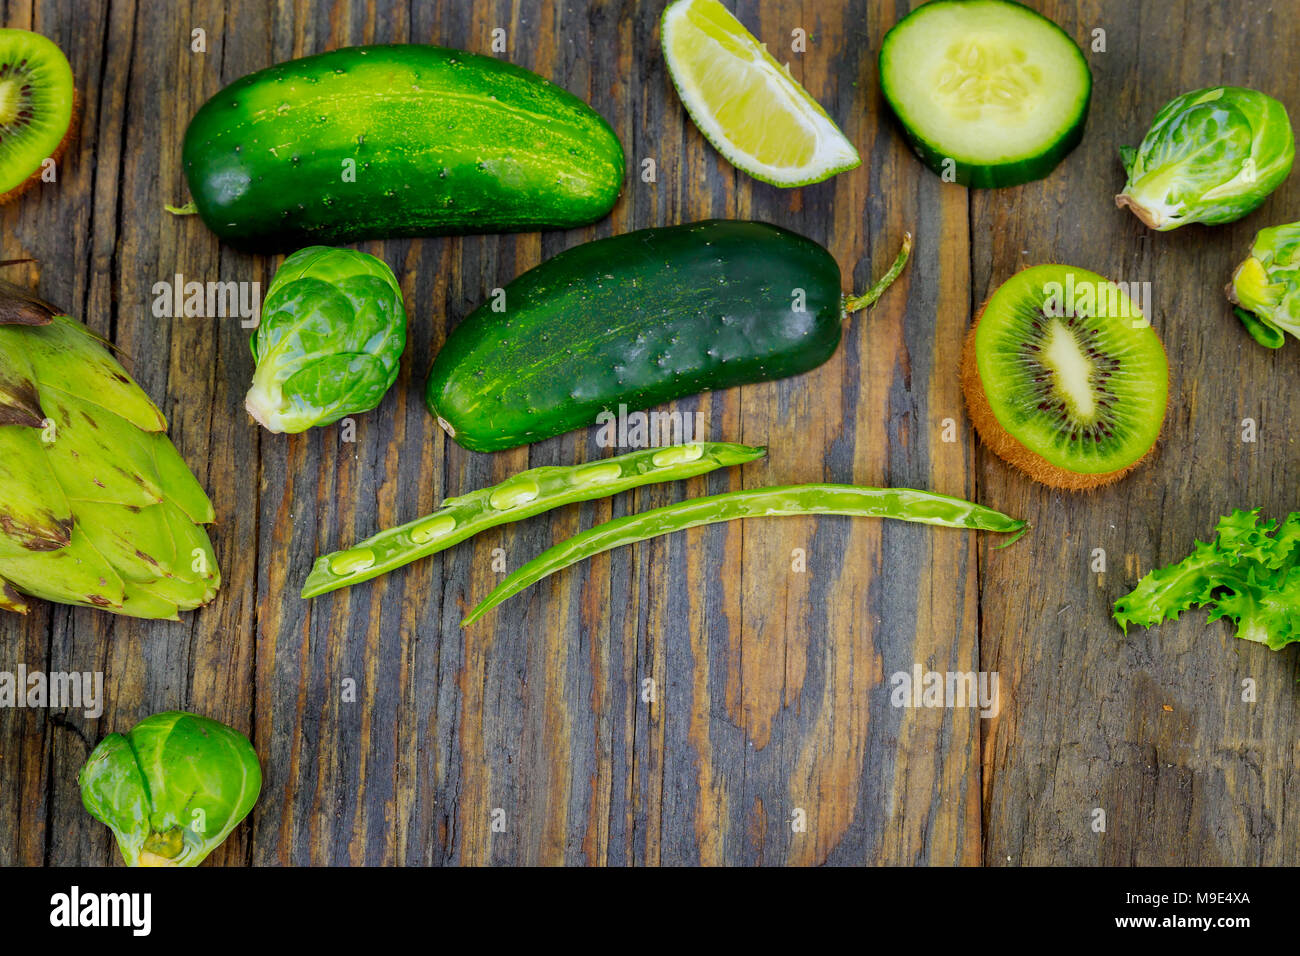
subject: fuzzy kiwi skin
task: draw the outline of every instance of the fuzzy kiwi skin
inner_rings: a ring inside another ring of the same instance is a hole
[[[976,352],[976,331],[989,300],[984,301],[965,338],[960,369],[960,379],[969,415],[981,440],[989,449],[1036,481],[1055,488],[1076,491],[1090,490],[1119,481],[1150,457],[1159,441],[1154,442],[1144,455],[1123,468],[1105,473],[1081,473],[1064,469],[1046,460],[1022,444],[1006,431],[997,420],[987,399],[979,373]]]
[[[74,89],[72,108],[68,127],[57,147],[53,150],[48,158],[53,160],[57,165],[67,148],[80,119],[80,101],[79,96]],[[0,195],[0,207],[18,198],[40,181],[43,170],[43,165],[38,165],[27,179],[10,190]]]

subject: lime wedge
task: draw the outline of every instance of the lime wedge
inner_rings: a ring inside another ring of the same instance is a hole
[[[860,155],[820,106],[718,0],[677,0],[664,11],[661,27],[662,44],[670,76],[692,120],[707,139],[731,164],[758,179],[779,186],[799,186],[818,182],[861,164]]]

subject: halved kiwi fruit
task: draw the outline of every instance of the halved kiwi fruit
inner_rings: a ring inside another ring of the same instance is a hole
[[[1055,263],[1027,268],[1003,283],[985,303],[965,340],[960,378],[970,415],[984,445],[1036,480],[1061,489],[1087,489],[1112,482],[1126,475],[1150,453],[1162,429],[1168,394],[1168,363],[1159,338],[1123,288],[1093,272]]]
[[[0,203],[9,201],[39,178],[45,159],[58,159],[71,129],[75,100],[73,76],[68,60],[57,46],[44,36],[21,29],[0,29]]]

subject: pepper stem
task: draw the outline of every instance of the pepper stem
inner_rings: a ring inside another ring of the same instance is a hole
[[[899,276],[907,263],[912,246],[912,235],[908,231],[904,236],[901,248],[887,272],[882,276],[865,292],[856,296],[847,296],[843,305],[846,314],[869,308]]]
[[[198,213],[197,207],[195,201],[191,201],[181,206],[174,206],[170,204],[165,204],[164,207],[166,211],[176,216],[183,216],[194,215]]]

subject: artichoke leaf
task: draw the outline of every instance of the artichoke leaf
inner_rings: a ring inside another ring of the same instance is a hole
[[[192,602],[182,605],[151,590],[152,585],[124,581],[124,589],[122,605],[113,612],[125,616],[153,620],[180,621],[179,611],[198,605]],[[202,602],[210,600],[212,595],[208,595]]]
[[[212,524],[215,520],[215,511],[210,500],[195,476],[170,440],[163,433],[153,437],[152,443],[156,473],[161,486],[166,489],[167,498],[181,509],[191,521],[200,524]]]
[[[200,606],[213,599],[220,584],[220,575],[211,543],[206,531],[169,500],[134,513],[120,505],[78,502],[78,527],[85,530],[95,547],[123,579],[124,591],[120,612],[129,616],[177,620],[179,608]]]
[[[213,599],[221,580],[207,533],[194,523],[214,521],[212,505],[166,435],[166,418],[110,353],[110,346],[86,327],[21,291],[0,284],[0,316],[16,312],[23,324],[0,324],[0,610],[26,612],[28,596],[140,617],[172,619]]]
[[[167,576],[190,587],[201,585],[215,592],[220,582],[220,576],[210,539],[204,527],[194,522],[174,503],[167,501],[160,507],[168,524],[175,549],[175,561]]]
[[[209,537],[202,527],[191,522],[180,509],[168,502],[157,508],[167,522],[175,550],[175,559],[165,573],[146,581],[126,581],[126,602],[122,613],[135,616],[154,616],[140,610],[156,604],[160,608],[172,605],[173,613],[165,616],[174,617],[174,608],[200,606],[210,601],[219,589],[221,578]]]
[[[78,529],[86,535],[94,547],[125,581],[139,584],[151,582],[167,575],[167,569],[175,563],[176,547],[163,505],[133,510],[125,506],[113,503],[78,501],[77,505]]]
[[[6,579],[25,594],[51,601],[88,607],[121,611],[125,594],[123,580],[78,526],[74,526],[69,544],[59,550],[46,552],[29,552],[21,556],[0,558],[0,578]]]
[[[74,521],[71,507],[51,469],[38,430],[15,426],[0,426],[0,522],[0,558],[21,556],[33,552],[48,552],[67,546],[71,539]]]
[[[0,325],[0,427],[14,425],[32,428],[41,426],[45,417],[40,405],[35,375],[25,353],[24,344],[28,332]]]
[[[36,379],[42,387],[53,388],[111,412],[147,432],[164,432],[168,426],[165,417],[98,338],[83,325],[60,314],[49,325],[39,329],[26,329],[22,331],[25,352]]]
[[[7,582],[0,578],[0,609],[16,613],[27,614],[30,608],[21,595]]]
[[[5,280],[0,280],[0,325],[42,326],[49,324],[58,313],[57,308],[45,302],[26,290]],[[17,259],[0,262],[0,267],[32,260]]]
[[[45,447],[50,464],[68,498],[74,501],[94,501],[114,503],[142,508],[159,503],[163,498],[149,436],[127,421],[97,405],[85,402],[69,393],[42,386],[40,393],[42,404],[55,427],[55,440]]]

